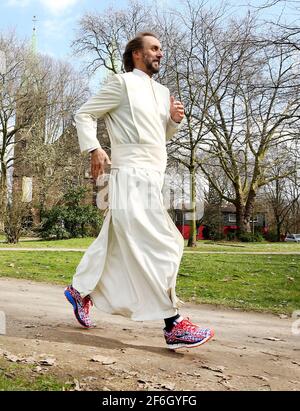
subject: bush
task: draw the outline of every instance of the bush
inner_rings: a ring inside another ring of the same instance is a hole
[[[226,234],[226,240],[228,241],[232,241],[236,240],[236,232],[230,231]]]
[[[262,234],[258,232],[253,233],[255,234],[251,233],[243,233],[239,235],[239,240],[242,242],[260,242],[264,241],[264,238]]]
[[[41,236],[44,238],[53,238],[60,239],[82,237],[88,236],[93,230],[93,232],[99,232],[103,219],[99,211],[95,206],[89,205],[81,205],[80,202],[84,197],[85,191],[82,187],[76,189],[72,188],[65,195],[63,199],[66,204],[55,206],[44,213],[39,231]]]
[[[267,232],[265,235],[265,239],[268,241],[273,242],[278,242],[277,235],[277,233],[273,231],[269,231],[271,232]]]
[[[209,233],[209,239],[213,241],[219,241],[224,239],[225,237],[223,233],[217,232],[212,231],[212,232]]]

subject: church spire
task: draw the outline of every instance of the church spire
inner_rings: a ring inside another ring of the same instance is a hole
[[[31,43],[32,54],[35,55],[36,55],[37,51],[37,44],[36,27],[36,22],[38,21],[36,16],[33,16],[33,27]]]

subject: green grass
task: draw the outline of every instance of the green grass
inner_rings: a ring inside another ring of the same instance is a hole
[[[277,243],[270,243],[266,242],[258,243],[250,243],[234,242],[222,241],[218,242],[208,241],[197,241],[197,247],[192,248],[188,247],[185,247],[185,250],[190,251],[210,251],[208,252],[216,251],[218,252],[223,251],[232,253],[235,252],[296,252],[300,252],[300,243],[287,243],[283,242]],[[187,245],[187,241],[185,241],[185,245]]]
[[[61,240],[31,240],[21,239],[20,243],[14,244],[7,244],[3,242],[0,245],[1,248],[16,248],[14,247],[23,248],[43,248],[41,247],[50,248],[86,248],[96,239],[93,237],[88,237],[84,238],[76,238]]]
[[[1,276],[47,282],[58,284],[65,284],[69,283],[83,254],[82,252],[62,252],[22,251],[15,252],[11,251],[1,251],[0,256],[0,276]]]
[[[250,257],[246,255],[204,255],[190,254],[184,256],[181,264],[177,286],[177,292],[183,299],[192,300],[198,303],[208,303],[218,304],[229,307],[236,307],[248,310],[266,311],[276,313],[291,313],[299,308],[300,304],[300,255],[291,256],[277,255],[255,255]]]
[[[300,308],[300,255],[250,255],[225,255],[185,254],[180,267],[177,285],[177,295],[185,301],[191,301],[198,303],[218,304],[224,306],[242,308],[246,310],[266,311],[276,313],[290,313]],[[44,252],[36,251],[28,252],[24,251],[12,252],[1,251],[0,256],[0,276],[27,279],[65,285],[69,283],[83,254],[79,252]]]
[[[11,364],[6,360],[0,358],[0,391],[62,391],[63,389],[68,390],[69,386],[58,380],[55,376],[49,375],[39,375],[33,371],[34,366],[30,366],[25,364]]]
[[[281,252],[300,252],[300,244],[294,243],[269,243],[265,242],[261,243],[251,243],[229,242],[197,241],[197,247],[193,248],[185,247],[186,251],[218,252],[223,251],[232,253],[235,252]],[[0,248],[12,248],[16,247],[21,248],[78,248],[86,249],[95,239],[94,237],[87,237],[85,238],[77,238],[61,240],[27,240],[23,237],[18,244],[7,244],[3,242],[0,242]],[[0,241],[4,241],[4,236],[0,237]],[[185,245],[187,245],[187,241],[185,241]]]

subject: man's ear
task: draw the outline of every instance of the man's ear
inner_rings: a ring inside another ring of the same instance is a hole
[[[132,54],[135,58],[139,58],[140,56],[141,50],[134,50],[132,53]]]

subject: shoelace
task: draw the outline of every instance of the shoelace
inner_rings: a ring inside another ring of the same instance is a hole
[[[183,319],[179,324],[179,326],[181,326],[189,331],[193,331],[192,332],[196,331],[199,327],[191,322],[191,320],[190,322],[188,317],[187,319]]]

